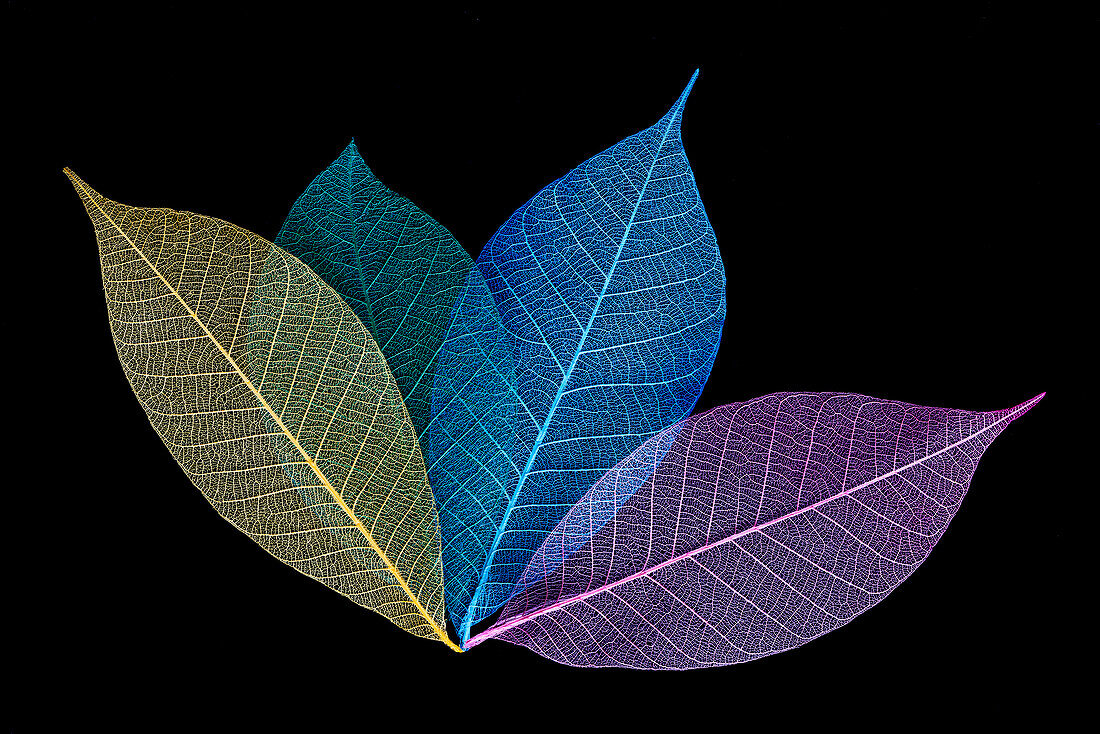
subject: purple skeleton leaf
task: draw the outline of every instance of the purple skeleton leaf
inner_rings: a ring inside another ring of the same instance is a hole
[[[720,407],[687,419],[649,440],[635,454],[663,457],[639,488],[636,481],[638,459],[629,457],[602,477],[551,533],[528,564],[497,624],[469,641],[469,648],[494,637],[527,647],[544,656],[569,665],[669,669],[699,668],[743,662],[792,648],[839,627],[887,596],[926,558],[961,504],[982,453],[1006,426],[1041,400],[1045,393],[1007,410],[980,412],[924,407],[852,394],[826,393],[781,393]],[[664,441],[667,450],[655,451],[652,445]]]

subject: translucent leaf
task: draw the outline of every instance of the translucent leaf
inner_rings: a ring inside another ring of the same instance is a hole
[[[151,423],[177,461],[219,513],[275,557],[381,615],[413,634],[451,644],[445,632],[440,545],[435,507],[415,433],[384,357],[352,311],[307,266],[259,237],[220,220],[184,212],[130,207],[108,200],[67,171],[96,229],[111,330],[123,368]]]
[[[466,545],[496,531],[480,508],[471,511],[465,500],[497,493],[491,501],[503,507],[503,486],[515,478],[511,463],[512,443],[490,455],[465,453],[472,443],[511,440],[508,431],[520,406],[515,391],[515,340],[504,327],[486,281],[472,259],[447,230],[410,201],[389,190],[373,174],[353,143],[299,196],[275,242],[303,260],[348,303],[378,342],[402,392],[423,449],[436,460],[428,462],[428,478],[439,504],[445,569],[461,563]],[[452,322],[447,350],[440,348]],[[487,432],[482,427],[491,421],[494,427]]]
[[[705,214],[680,137],[680,122],[690,83],[672,109],[651,127],[616,144],[543,189],[503,225],[477,258],[504,327],[503,335],[485,335],[483,307],[457,311],[440,357],[432,411],[449,405],[454,415],[436,416],[428,445],[428,464],[451,478],[446,490],[433,480],[443,520],[447,603],[463,640],[472,625],[502,606],[534,552],[567,511],[599,477],[648,438],[691,412],[713,364],[725,313],[724,272],[714,233]],[[454,411],[456,385],[444,367],[476,352],[491,355],[494,369],[478,386],[493,397]]]
[[[451,319],[452,308],[475,271],[473,260],[446,229],[414,204],[382,185],[367,165],[353,142],[297,199],[274,243],[302,260],[346,300],[378,343],[396,379],[419,436],[431,419],[431,392],[436,358]]]
[[[641,488],[631,488],[631,460],[605,475],[547,538],[524,572],[518,589],[495,626],[469,641],[468,647],[494,637],[525,646],[553,660],[572,665],[667,669],[697,668],[742,662],[795,647],[846,623],[890,594],[927,556],[960,506],[982,453],[1009,423],[1036,404],[1043,394],[1006,411],[980,412],[931,408],[849,394],[784,393],[720,407],[683,421],[658,467]],[[628,497],[595,534],[589,527],[615,500],[624,478]],[[649,442],[667,440],[663,433]]]

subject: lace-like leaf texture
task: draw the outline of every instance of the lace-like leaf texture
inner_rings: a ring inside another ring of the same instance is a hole
[[[488,292],[470,257],[449,231],[407,199],[385,187],[369,168],[353,142],[309,186],[294,204],[274,243],[308,265],[345,300],[375,338],[393,373],[419,436],[431,419],[431,394],[435,364],[456,302],[466,289]]]
[[[659,122],[592,158],[539,192],[500,228],[477,259],[504,329],[486,327],[492,315],[479,293],[463,295],[440,354],[432,395],[433,424],[424,441],[443,532],[447,605],[464,641],[472,624],[494,613],[508,598],[518,577],[545,537],[593,483],[648,438],[689,414],[713,365],[725,313],[725,277],[716,239],[703,207],[680,137],[680,123],[691,84]],[[471,378],[461,367],[472,359],[485,366]]]
[[[347,302],[378,342],[398,384],[423,447],[434,446],[437,460],[428,466],[428,478],[435,494],[448,510],[441,517],[448,570],[459,563],[460,573],[447,572],[452,584],[469,576],[462,555],[465,547],[496,530],[466,505],[447,504],[452,497],[489,495],[514,472],[510,452],[497,448],[506,445],[518,408],[515,391],[516,342],[502,324],[494,297],[475,262],[443,226],[378,180],[353,143],[313,181],[294,204],[275,243],[301,259]],[[492,453],[474,445],[491,444]]]
[[[220,220],[185,212],[131,207],[107,200],[66,169],[96,229],[111,330],[122,366],[152,425],[191,480],[222,516],[281,561],[384,616],[409,633],[455,646],[446,636],[438,520],[416,435],[391,372],[373,339],[338,295],[300,261],[253,234]]]
[[[654,438],[595,484],[547,538],[526,568],[497,625],[468,641],[468,648],[494,637],[523,645],[548,658],[574,666],[614,666],[649,669],[686,669],[739,663],[795,647],[844,624],[886,597],[926,558],[961,504],[982,453],[1006,426],[1037,403],[1043,394],[1011,409],[983,413],[931,408],[849,394],[783,393],[720,407],[686,420]],[[640,467],[653,462],[643,485],[636,487]],[[655,445],[667,444],[657,460]]]

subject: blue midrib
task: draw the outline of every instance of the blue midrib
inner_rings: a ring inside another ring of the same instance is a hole
[[[537,456],[555,412],[565,391],[573,370],[583,352],[583,347],[613,276],[633,223],[658,159],[684,99],[680,98],[669,116],[669,120],[648,171],[610,268],[589,319],[583,330],[573,358],[564,374],[548,413],[535,440],[527,462],[519,477],[516,488],[510,499],[487,556],[479,582],[471,599],[460,632],[460,645],[464,647],[468,639],[478,599],[487,583],[490,570],[509,518]]]

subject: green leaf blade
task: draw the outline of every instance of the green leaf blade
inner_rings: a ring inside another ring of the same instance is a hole
[[[410,201],[385,187],[369,168],[353,142],[309,186],[294,205],[274,243],[303,261],[344,298],[378,343],[394,376],[419,436],[431,420],[431,393],[435,362],[450,321],[452,308],[462,293],[474,263],[450,232]]]

